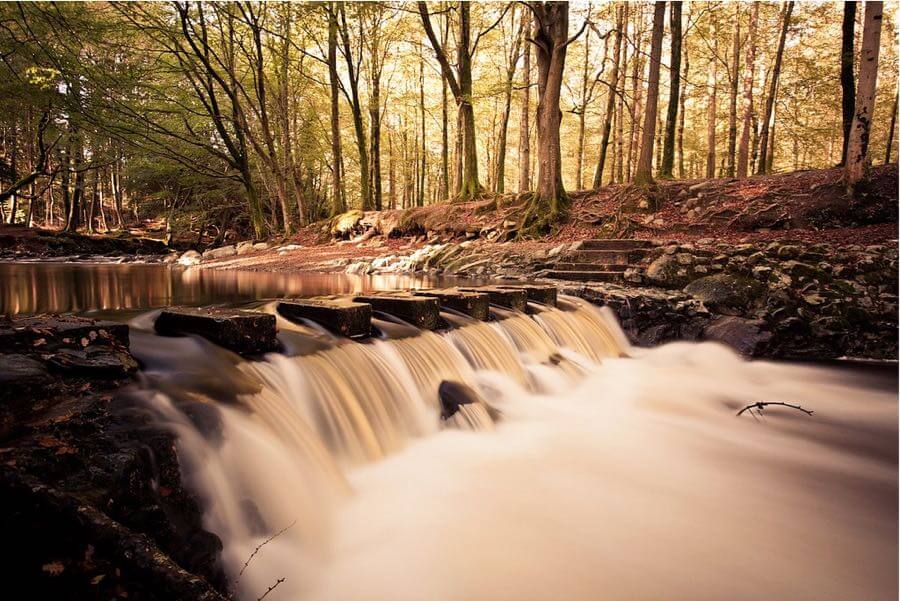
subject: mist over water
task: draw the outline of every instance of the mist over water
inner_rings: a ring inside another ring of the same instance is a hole
[[[310,354],[232,365],[234,397],[226,403],[217,392],[180,389],[166,373],[174,367],[149,362],[147,376],[157,414],[177,431],[185,478],[205,503],[207,527],[223,539],[225,566],[242,599],[256,599],[280,578],[285,578],[266,599],[400,601],[427,600],[888,599],[897,597],[897,396],[895,376],[834,368],[743,361],[721,345],[677,343],[649,350],[629,349],[609,316],[570,298],[567,311],[547,310],[486,324],[462,324],[448,333],[360,343],[338,343]],[[436,390],[442,379],[470,384],[489,405],[467,405],[442,424]],[[183,411],[186,398],[216,403],[221,426],[203,431]],[[815,411],[811,417],[790,408],[767,408],[760,416],[735,413],[754,401],[790,401]],[[221,358],[206,356],[197,370],[226,371]]]

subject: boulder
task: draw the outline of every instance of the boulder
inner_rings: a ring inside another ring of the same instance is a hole
[[[727,274],[718,274],[700,278],[690,283],[684,288],[684,292],[703,303],[709,308],[721,313],[744,310],[752,303],[760,298],[765,290],[765,286],[754,280]]]
[[[244,355],[249,355],[272,351],[278,348],[274,315],[249,311],[214,308],[170,308],[162,311],[153,325],[157,333],[164,335],[198,335],[218,345]]]
[[[199,252],[193,250],[186,251],[178,258],[177,263],[181,265],[190,266],[200,264],[202,256]]]
[[[349,337],[361,337],[368,336],[371,331],[371,324],[372,308],[370,304],[351,302],[344,302],[326,299],[304,299],[302,300],[284,300],[277,303],[276,309],[279,314],[289,320],[307,319],[315,322],[337,334]]]
[[[235,245],[230,245],[204,251],[202,255],[203,259],[213,259],[224,258],[236,255],[237,251]]]
[[[725,344],[733,348],[742,355],[746,357],[756,357],[765,354],[767,347],[773,336],[771,332],[765,330],[765,323],[760,320],[754,320],[731,316],[717,318],[704,328],[702,336],[706,340],[717,341]]]
[[[648,267],[645,274],[650,283],[665,288],[681,288],[696,278],[692,265],[683,263],[684,259],[679,260],[678,256],[685,253],[676,254],[667,252],[651,262]]]

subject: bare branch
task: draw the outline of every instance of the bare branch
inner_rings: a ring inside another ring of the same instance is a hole
[[[752,414],[754,408],[760,413],[766,406],[782,406],[792,408],[800,411],[808,415],[813,416],[814,411],[805,409],[801,405],[784,402],[773,402],[759,401],[748,405],[741,409],[736,415],[739,416],[748,411]]]

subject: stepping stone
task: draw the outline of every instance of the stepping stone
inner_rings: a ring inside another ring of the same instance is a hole
[[[525,290],[510,288],[505,288],[498,286],[483,286],[471,288],[461,288],[461,290],[487,294],[491,304],[509,308],[516,311],[524,312],[526,309],[528,296]]]
[[[437,299],[423,296],[403,295],[386,295],[358,296],[353,299],[354,302],[370,304],[373,309],[395,316],[421,329],[435,330],[441,325],[440,312],[440,307]]]
[[[415,295],[436,298],[440,306],[457,311],[479,320],[484,321],[488,320],[490,300],[488,294],[451,289],[427,290],[418,290],[414,292]]]
[[[279,346],[276,337],[275,315],[249,311],[218,308],[170,308],[162,311],[154,324],[156,332],[163,335],[198,335],[218,345],[241,354],[250,355],[276,350]]]
[[[557,287],[552,285],[530,284],[502,284],[497,287],[508,289],[515,289],[524,290],[527,296],[527,300],[550,306],[556,306],[557,302]]]
[[[290,299],[279,301],[276,306],[276,310],[282,317],[295,322],[301,319],[308,319],[339,335],[353,338],[364,337],[370,335],[371,329],[372,305],[364,303],[326,299],[306,299],[298,300]]]

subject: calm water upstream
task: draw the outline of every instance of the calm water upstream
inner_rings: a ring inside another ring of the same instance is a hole
[[[745,361],[715,343],[675,343],[652,349],[632,349],[610,314],[573,298],[563,298],[559,308],[533,306],[529,315],[494,309],[495,320],[481,323],[444,311],[450,330],[407,336],[409,328],[377,320],[385,336],[359,343],[279,320],[284,340],[308,340],[310,345],[285,344],[296,351],[249,362],[197,338],[162,338],[151,333],[155,312],[142,310],[171,303],[241,303],[272,297],[426,284],[408,279],[362,280],[342,276],[254,274],[172,270],[158,266],[1,265],[3,311],[110,311],[131,323],[133,349],[144,368],[131,400],[177,434],[184,478],[204,503],[206,527],[223,539],[223,562],[242,600],[255,600],[282,578],[266,600],[378,601],[669,600],[891,600],[897,595],[897,377],[895,372]],[[447,381],[467,385],[479,400],[449,420],[440,419],[440,386]],[[813,415],[777,408],[737,417],[737,410],[754,401],[789,401],[814,411]],[[256,302],[258,310],[272,311],[272,303]]]

